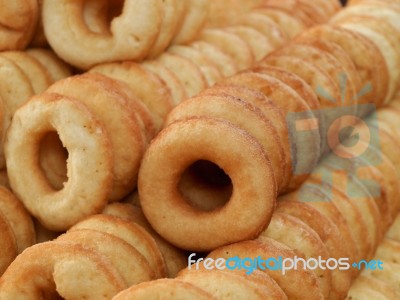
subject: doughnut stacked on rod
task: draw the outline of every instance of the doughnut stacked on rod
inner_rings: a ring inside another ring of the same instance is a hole
[[[352,125],[347,120],[341,125],[336,114],[341,108],[351,110],[350,114],[358,118],[369,113],[372,104],[378,107],[390,98],[399,82],[397,73],[391,67],[400,57],[398,42],[392,41],[392,35],[398,31],[390,24],[397,19],[379,16],[371,17],[371,25],[378,20],[392,30],[385,32],[362,22],[354,31],[345,24],[316,26],[297,37],[295,41],[269,55],[256,67],[228,78],[176,107],[168,116],[165,129],[153,140],[143,159],[139,175],[139,194],[143,211],[155,229],[170,242],[184,249],[204,251],[213,249],[217,246],[256,237],[268,226],[275,206],[276,195],[294,190],[302,184],[316,165],[321,154],[333,148],[338,142],[338,132],[345,126]],[[232,193],[226,199],[226,204],[216,201],[212,211],[204,211],[199,203],[194,203],[183,187],[187,171],[198,168],[205,161],[210,161],[218,166],[230,177]],[[286,126],[286,121],[293,114],[302,118],[300,129],[308,134],[299,134]],[[380,41],[385,41],[385,50],[381,49]],[[197,239],[191,240],[186,237],[195,235]],[[368,30],[357,30],[364,25]],[[167,220],[169,226],[163,226]],[[252,218],[245,218],[248,213]]]

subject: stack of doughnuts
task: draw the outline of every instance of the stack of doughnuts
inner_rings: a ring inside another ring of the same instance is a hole
[[[228,78],[177,106],[168,116],[165,127],[152,142],[144,157],[139,174],[138,190],[143,211],[155,229],[170,242],[185,249],[202,251],[211,250],[218,246],[256,237],[264,230],[270,221],[275,205],[276,195],[293,191],[303,183],[316,165],[321,155],[330,151],[339,143],[338,137],[344,127],[349,126],[370,112],[371,108],[380,106],[389,101],[399,84],[398,76],[393,67],[400,58],[400,40],[393,39],[392,34],[397,32],[391,24],[395,19],[379,15],[367,18],[353,30],[346,23],[316,26],[300,35],[292,42],[267,56],[256,67]],[[222,201],[216,201],[211,197],[202,201],[208,207],[210,201],[216,204],[213,211],[206,211],[191,199],[183,186],[188,172],[204,161],[215,165],[210,172],[199,176],[207,180],[215,175],[209,173],[225,173],[227,179],[220,187],[231,186],[231,194]],[[382,31],[367,22],[374,24],[381,22],[391,30]],[[192,241],[186,237],[196,234],[201,229],[202,234]],[[340,118],[343,111],[355,118]],[[385,49],[381,49],[381,42],[385,44]],[[164,226],[166,220],[171,226]],[[249,208],[249,198],[253,209]],[[226,220],[236,220],[232,224]]]

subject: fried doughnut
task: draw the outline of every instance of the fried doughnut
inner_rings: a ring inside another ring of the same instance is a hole
[[[21,299],[25,298],[38,299],[43,297],[49,299],[55,299],[61,297],[65,299],[110,299],[115,295],[126,287],[123,279],[107,259],[99,254],[95,252],[67,242],[47,242],[32,246],[27,249],[20,255],[16,258],[3,275],[0,282],[0,298],[5,299]]]
[[[0,156],[0,169],[4,169],[5,165],[4,150],[5,134],[11,122],[13,116],[18,107],[29,99],[34,94],[32,86],[24,72],[14,63],[10,60],[4,57],[0,57],[0,76],[1,80],[0,89],[0,111],[0,115],[2,116]]]
[[[94,215],[78,223],[71,228],[70,231],[86,229],[99,231],[113,235],[125,241],[133,247],[146,259],[150,266],[153,274],[153,279],[165,277],[165,263],[161,253],[156,243],[149,233],[139,225],[135,223],[125,221],[119,218],[108,215]]]
[[[252,136],[228,122],[209,118],[194,118],[187,120],[173,123],[161,132],[153,141],[144,157],[140,171],[138,187],[142,209],[151,224],[158,233],[171,243],[183,249],[200,250],[212,249],[218,246],[257,236],[266,226],[272,214],[276,195],[275,181],[270,163],[261,146]],[[178,191],[177,187],[181,175],[190,165],[199,160],[208,160],[218,165],[231,178],[234,192],[226,205],[219,209],[211,212],[204,212],[190,206]],[[253,211],[246,203],[251,196]],[[153,172],[162,165],[164,172]],[[225,136],[222,143],[217,142],[221,136]],[[244,186],[242,178],[249,178]],[[196,235],[196,239],[188,239],[191,235]],[[233,223],[226,220],[237,220]]]
[[[384,238],[381,242],[374,256],[378,259],[384,259],[390,262],[396,263],[400,263],[400,245],[399,241],[396,241],[388,238]]]
[[[1,30],[0,28],[0,51],[11,50],[21,50],[27,47],[33,36],[38,19],[39,9],[37,0],[22,0],[12,1],[2,0],[0,4],[1,8],[0,17]]]
[[[330,25],[321,25],[306,31],[299,38],[299,40],[321,39],[335,43],[342,47],[350,57],[354,63],[361,77],[362,87],[366,89],[363,93],[366,93],[364,100],[368,103],[374,103],[379,107],[383,102],[388,92],[388,82],[389,78],[388,67],[381,53],[375,44],[359,33],[339,27],[335,27]],[[376,62],[371,65],[371,61]],[[371,88],[367,89],[368,85]]]
[[[159,34],[155,42],[152,46],[150,51],[147,56],[147,58],[154,58],[158,56],[164,52],[168,47],[179,30],[182,30],[178,27],[182,26],[186,26],[186,24],[183,24],[185,16],[187,12],[187,1],[183,2],[179,0],[168,0],[162,1],[163,11],[163,16]]]
[[[222,258],[228,259],[237,256],[240,258],[255,258],[259,257],[263,259],[275,258],[276,260],[280,255],[283,259],[288,258],[294,258],[297,254],[284,245],[271,239],[265,237],[261,240],[253,240],[236,243],[215,249],[206,257],[215,258],[213,259]],[[269,270],[268,268],[262,272],[266,272],[272,279],[274,279],[290,300],[291,299],[298,300],[307,298],[308,299],[324,299],[318,285],[317,279],[314,272],[302,268],[287,270],[284,276],[280,270]]]
[[[262,33],[268,39],[272,46],[276,49],[282,46],[288,39],[286,35],[279,25],[266,15],[259,13],[255,12],[251,12],[242,16],[239,20],[238,24],[252,27]]]
[[[308,113],[310,117],[315,118],[306,101],[299,96],[292,88],[272,76],[265,74],[248,71],[223,80],[222,84],[230,84],[253,88],[261,92],[275,103],[282,110],[285,120],[289,113],[298,112]],[[286,191],[297,188],[306,178],[316,164],[319,158],[320,136],[318,131],[313,131],[304,138],[308,141],[298,141],[294,140],[290,141],[288,136],[283,137],[284,143],[284,149],[291,149],[290,161],[289,166],[291,167],[289,184],[283,189]]]
[[[13,193],[4,187],[0,187],[0,211],[6,218],[11,228],[16,240],[18,253],[20,253],[25,249],[35,243],[35,233],[33,223],[31,218],[29,214],[19,199],[16,198]]]
[[[155,63],[160,64],[167,68],[175,74],[185,89],[188,97],[192,97],[208,86],[207,82],[205,77],[201,71],[200,67],[188,59],[182,56],[166,52],[156,59]]]
[[[187,261],[185,253],[181,250],[173,246],[166,241],[159,235],[157,234],[148,222],[140,208],[127,203],[111,203],[105,208],[103,212],[104,214],[114,216],[123,219],[123,220],[136,223],[141,226],[153,237],[159,248],[164,258],[165,263],[166,267],[167,277],[174,278],[178,272],[187,266]]]
[[[137,179],[137,175],[141,158],[145,149],[146,142],[146,138],[140,124],[140,119],[134,106],[136,102],[132,101],[122,88],[119,87],[116,81],[99,74],[89,73],[72,77],[59,81],[48,88],[46,92],[53,93],[57,93],[69,97],[73,97],[86,105],[101,121],[105,127],[112,144],[112,150],[114,157],[114,163],[113,176],[114,176],[112,193],[109,195],[110,201],[116,201],[121,199],[133,189]]]
[[[84,0],[71,2],[63,0],[59,1],[44,0],[42,14],[44,30],[49,43],[54,50],[62,59],[79,68],[87,69],[98,63],[110,62],[120,60],[139,60],[145,57],[156,40],[161,29],[163,14],[163,1],[157,0],[150,0],[129,1],[123,2],[121,10],[123,12],[118,11],[119,7],[113,7],[109,10],[110,16],[109,33],[105,34],[95,34],[86,24],[83,13]]]
[[[187,44],[191,42],[197,38],[207,19],[209,9],[211,0],[186,0],[184,5],[185,7],[185,11],[182,22],[172,41],[172,44]]]
[[[389,103],[399,86],[400,72],[400,32],[385,20],[382,20],[366,16],[359,16],[361,17],[353,16],[340,21],[338,25],[344,28],[360,33],[375,44],[379,49],[383,57],[384,57],[389,74],[389,82],[388,91],[383,103],[385,104]]]
[[[171,92],[164,82],[155,74],[147,70],[140,65],[132,62],[125,62],[121,63],[114,63],[98,65],[90,70],[90,72],[103,74],[104,75],[121,81],[127,84],[132,90],[133,94],[137,96],[137,99],[145,104],[151,114],[157,131],[161,128],[166,116],[173,107],[173,102]]]
[[[33,91],[35,94],[39,94],[48,88],[53,82],[49,74],[46,69],[46,66],[44,66],[35,59],[28,54],[24,52],[20,51],[8,51],[0,53],[1,55],[14,62],[27,76],[32,85]]]
[[[17,242],[16,241],[15,236],[11,227],[7,221],[6,218],[0,210],[0,246],[2,250],[2,253],[0,257],[0,276],[2,275],[18,254]]]
[[[144,300],[154,300],[158,299],[173,300],[185,300],[189,299],[204,300],[218,300],[212,296],[212,295],[192,284],[176,279],[158,279],[158,280],[142,283],[131,287],[121,292],[112,299],[115,300],[127,300],[131,299]]]
[[[44,66],[50,75],[53,82],[72,76],[72,72],[70,67],[54,54],[51,50],[45,49],[36,48],[26,49],[26,53],[30,55]]]
[[[300,256],[307,259],[320,257],[325,260],[329,258],[328,250],[316,232],[306,224],[299,219],[290,215],[283,213],[275,212],[272,217],[269,225],[260,235],[260,237],[268,237],[288,246],[290,248]],[[326,299],[329,296],[331,288],[331,271],[326,268],[317,268],[313,270],[316,275],[320,289]]]
[[[283,148],[273,124],[266,118],[258,108],[239,98],[227,95],[218,95],[218,93],[214,95],[201,95],[190,99],[184,102],[177,107],[169,114],[166,122],[166,126],[176,121],[183,120],[192,117],[208,117],[224,119],[231,122],[255,137],[262,146],[271,163],[277,183],[277,188],[281,189],[284,181],[283,176],[284,176],[282,167],[284,164]]]
[[[364,274],[383,281],[398,288],[398,286],[400,278],[400,263],[396,263],[390,262],[384,259],[379,260],[382,262],[383,269],[380,269],[376,268],[375,270],[367,269],[369,270],[364,270]]]
[[[349,257],[351,250],[347,243],[343,243],[343,238],[338,226],[330,219],[316,209],[306,203],[291,201],[283,201],[279,197],[276,212],[280,212],[288,214],[301,220],[315,231],[325,245],[331,258],[340,259],[340,258]],[[330,296],[334,299],[343,299],[350,287],[351,279],[351,272],[335,269],[330,271],[332,276]]]
[[[190,46],[198,50],[206,56],[210,60],[215,64],[223,76],[226,77],[230,76],[238,72],[238,67],[236,62],[232,58],[217,47],[216,46],[204,41],[197,41],[190,44]]]
[[[109,139],[105,130],[96,118],[89,112],[87,108],[78,102],[59,95],[46,93],[34,97],[17,111],[9,128],[5,145],[5,152],[7,159],[7,168],[11,187],[16,195],[20,199],[31,214],[40,220],[45,227],[54,230],[65,230],[88,215],[101,211],[106,204],[109,195],[113,177],[112,169],[113,161]],[[68,171],[68,179],[62,190],[56,191],[49,185],[40,168],[37,157],[41,138],[47,133],[53,131],[57,131],[63,144],[69,152]]]
[[[360,275],[357,279],[352,285],[348,293],[347,299],[352,299],[356,300],[360,299],[367,300],[374,300],[383,299],[381,300],[397,299],[400,297],[400,293],[397,288],[393,285],[373,277],[365,275]]]
[[[192,47],[179,45],[174,45],[168,49],[168,52],[174,54],[184,57],[188,59],[199,67],[205,78],[208,86],[211,86],[221,79],[222,75],[218,68],[208,57],[203,54],[198,50]]]
[[[134,284],[154,279],[154,273],[146,259],[133,247],[126,242],[113,235],[95,230],[82,229],[80,230],[72,230],[58,237],[55,241],[67,242],[81,246],[86,249],[96,252],[106,258],[115,268],[125,281],[125,286],[128,287]]]
[[[201,32],[199,39],[214,45],[219,48],[225,53],[229,55],[236,63],[239,70],[243,70],[248,68],[252,66],[255,60],[254,55],[249,45],[246,41],[236,34],[220,29],[206,29]]]
[[[281,29],[285,32],[290,39],[291,39],[298,35],[298,34],[306,29],[306,25],[300,20],[295,17],[290,13],[285,11],[278,8],[263,6],[257,7],[254,11],[261,14],[266,15],[279,25]]]
[[[275,48],[271,41],[261,32],[254,28],[250,26],[246,25],[238,25],[229,27],[223,29],[229,32],[236,34],[248,43],[253,53],[256,62],[257,62],[264,58],[268,54],[272,52]]]
[[[183,84],[175,74],[167,68],[158,63],[150,61],[144,61],[141,65],[147,70],[158,76],[165,83],[169,89],[172,97],[173,106],[177,105],[188,98],[188,96]]]

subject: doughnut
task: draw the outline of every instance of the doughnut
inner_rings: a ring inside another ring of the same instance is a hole
[[[227,259],[237,256],[240,258],[255,258],[259,257],[263,259],[275,258],[276,260],[280,255],[283,259],[288,258],[294,258],[297,254],[279,242],[264,237],[262,240],[250,240],[232,244],[213,250],[207,257],[214,258],[214,259],[221,258]],[[284,276],[281,271],[267,269],[263,271],[273,279],[274,279],[289,299],[323,299],[315,274],[310,270],[299,269],[286,270],[286,272]]]
[[[228,95],[237,97],[247,102],[260,109],[266,118],[268,118],[275,128],[277,132],[279,140],[277,143],[282,145],[283,153],[282,171],[284,175],[283,178],[282,186],[286,186],[290,180],[291,170],[290,150],[283,146],[287,143],[288,131],[283,113],[281,109],[261,92],[255,89],[238,85],[220,84],[207,89],[200,93],[200,95]],[[279,170],[277,170],[276,178],[279,179]]]
[[[88,69],[95,64],[120,60],[139,60],[145,58],[151,47],[156,41],[160,31],[164,13],[162,0],[151,0],[127,1],[122,3],[122,7],[116,6],[108,9],[109,31],[105,34],[96,34],[87,24],[84,19],[84,0],[71,2],[64,0],[58,1],[44,0],[42,11],[43,24],[46,36],[50,45],[63,60],[81,69]]]
[[[260,237],[267,237],[279,242],[294,250],[298,255],[307,259],[320,257],[326,261],[329,257],[328,250],[316,232],[306,224],[299,219],[290,215],[283,213],[275,212],[272,217],[269,226],[260,235]],[[329,297],[331,286],[331,271],[326,268],[317,268],[313,270],[316,275],[320,289],[325,298]]]
[[[359,33],[339,27],[335,27],[330,25],[320,25],[305,32],[297,39],[301,41],[312,39],[322,39],[325,41],[334,42],[344,49],[350,57],[355,65],[361,77],[362,86],[366,88],[371,85],[372,89],[368,89],[364,91],[365,95],[364,99],[365,103],[375,103],[377,107],[381,106],[388,93],[388,86],[389,78],[388,67],[381,53],[375,44]],[[374,64],[370,63],[374,60]]]
[[[200,40],[207,42],[221,49],[225,53],[229,55],[236,63],[239,71],[247,69],[252,66],[255,60],[254,55],[250,46],[246,41],[236,34],[227,31],[222,29],[204,29],[199,37]]]
[[[125,221],[119,218],[108,215],[94,215],[74,225],[70,230],[71,231],[86,229],[99,231],[110,234],[119,238],[131,245],[133,247],[143,256],[150,266],[153,273],[153,279],[165,277],[165,263],[161,253],[155,241],[148,232],[139,225],[135,223]]]
[[[182,24],[184,26],[187,24],[183,24],[185,16],[187,12],[187,1],[183,2],[179,0],[167,0],[162,2],[163,10],[163,14],[162,21],[159,34],[156,40],[146,58],[154,58],[160,55],[167,49],[175,35],[181,28]]]
[[[29,212],[38,219],[46,228],[57,231],[65,230],[80,220],[87,216],[100,211],[106,205],[113,178],[113,161],[110,142],[107,133],[100,123],[83,104],[60,95],[46,93],[34,97],[17,111],[9,128],[5,145],[5,152],[7,159],[7,168],[10,184],[17,197],[22,201]],[[56,131],[69,154],[68,167],[68,180],[60,191],[56,191],[49,185],[40,168],[37,157],[41,139],[45,134],[52,131]]]
[[[275,103],[283,112],[285,121],[289,113],[298,112],[303,112],[309,114],[309,116],[315,118],[306,101],[299,96],[292,88],[272,76],[265,74],[248,71],[223,80],[222,84],[229,84],[253,88],[261,92]],[[285,187],[284,191],[295,189],[306,179],[319,158],[320,135],[318,131],[313,131],[304,138],[308,141],[297,141],[293,138],[290,142],[288,135],[283,137],[285,149],[290,149],[291,153],[290,157],[291,161],[289,165],[292,169],[290,172],[290,179],[289,184]]]
[[[147,70],[138,64],[130,62],[124,62],[122,63],[114,63],[98,65],[90,70],[90,72],[103,74],[104,75],[123,82],[127,84],[139,101],[143,102],[150,112],[157,131],[160,129],[168,113],[173,107],[173,102],[171,92],[162,79],[153,73]]]
[[[397,288],[398,286],[400,270],[400,264],[396,263],[390,262],[384,259],[379,259],[382,263],[383,269],[377,269],[373,270],[369,269],[368,270],[364,270],[364,274],[367,276],[372,276],[370,277],[376,278],[396,287]]]
[[[188,98],[188,96],[183,84],[175,74],[167,68],[158,63],[151,61],[144,61],[141,65],[147,70],[158,76],[166,84],[170,91],[172,99],[173,106],[177,105]]]
[[[192,97],[207,87],[207,81],[199,66],[198,66],[190,60],[180,55],[173,54],[166,52],[161,55],[155,62],[156,64],[160,64],[168,69],[174,73],[180,81],[184,88],[188,97]]]
[[[56,241],[58,242],[47,242],[35,245],[27,249],[14,260],[2,277],[0,283],[0,298],[5,299],[21,299],[25,298],[38,299],[42,297],[49,299],[53,299],[61,297],[65,299],[110,299],[115,295],[126,287],[123,279],[121,276],[106,258],[95,252],[78,245],[65,242]]]
[[[262,4],[263,0],[244,1],[238,0],[227,0],[223,1],[219,0],[210,1],[210,8],[205,27],[208,28],[222,28],[226,26],[237,24],[237,20],[243,15],[247,15],[256,7]]]
[[[262,146],[268,158],[271,162],[277,184],[277,188],[280,189],[283,182],[283,170],[280,166],[284,165],[283,148],[273,124],[266,118],[258,108],[239,98],[227,95],[218,95],[218,93],[214,95],[201,95],[190,99],[184,102],[177,107],[169,114],[165,125],[167,126],[173,122],[186,119],[192,117],[208,117],[224,119],[231,122],[241,128],[245,130],[255,138]]]
[[[180,248],[194,250],[206,250],[213,249],[219,246],[237,241],[256,237],[266,226],[271,216],[274,206],[276,194],[275,180],[271,166],[261,146],[251,135],[228,122],[210,118],[194,118],[183,121],[175,122],[162,131],[153,141],[143,159],[139,175],[138,187],[141,205],[145,215],[155,230],[168,241]],[[177,186],[181,175],[190,165],[199,160],[207,160],[219,166],[231,178],[234,190],[230,199],[224,207],[210,212],[204,212],[190,206],[178,191]],[[250,209],[245,201],[251,197],[252,205],[255,209]],[[163,172],[153,172],[163,165]],[[223,143],[218,142],[221,136],[225,136]],[[242,178],[246,178],[246,184],[242,184]],[[196,235],[196,239],[188,239],[192,235]],[[234,219],[235,223],[227,222]],[[180,149],[186,149],[183,153]]]
[[[255,11],[244,15],[238,20],[238,24],[252,27],[260,32],[265,36],[266,36],[271,45],[276,49],[282,46],[288,39],[286,35],[279,25],[278,25],[266,15],[259,13]]]
[[[205,78],[208,86],[211,86],[221,79],[222,75],[217,66],[206,56],[199,51],[192,47],[179,45],[174,45],[168,49],[168,52],[174,54],[184,57],[188,59],[199,67]]]
[[[179,273],[177,279],[190,283],[210,293],[218,299],[222,299],[228,295],[234,295],[239,298],[246,299],[276,299],[278,298],[273,298],[268,289],[249,280],[245,276],[241,276],[232,272],[225,272],[217,270],[208,270],[203,268],[198,270],[189,270],[187,269]]]
[[[237,25],[224,28],[227,32],[233,33],[237,35],[247,42],[250,47],[253,54],[256,62],[257,62],[264,58],[264,57],[275,49],[274,45],[271,42],[263,33],[254,28],[247,25]]]
[[[160,279],[153,281],[141,283],[133,286],[121,292],[112,299],[115,300],[126,300],[130,299],[145,300],[155,299],[176,300],[184,300],[188,299],[205,300],[215,300],[217,299],[210,294],[194,285],[177,279],[168,279]]]
[[[315,231],[325,245],[331,258],[339,259],[345,257],[349,257],[351,249],[346,243],[343,243],[342,235],[337,225],[331,220],[316,209],[310,206],[305,203],[293,201],[282,201],[279,197],[276,213],[283,213],[288,214],[301,220]],[[349,290],[351,281],[351,272],[335,269],[331,271],[331,285],[330,296],[335,299],[341,299],[345,297],[348,290]]]
[[[84,229],[70,231],[58,237],[55,241],[67,242],[78,245],[97,253],[109,260],[113,266],[123,278],[126,287],[146,281],[154,280],[154,273],[145,258],[133,247],[126,242],[110,234],[94,230]]]
[[[165,261],[167,277],[174,278],[178,272],[187,266],[187,261],[185,253],[181,250],[173,246],[166,241],[159,235],[157,234],[148,222],[140,208],[127,203],[111,203],[104,209],[103,214],[114,216],[122,219],[126,221],[136,223],[145,229],[154,239]]]
[[[41,63],[41,65],[46,67],[46,69],[51,77],[53,82],[63,79],[72,75],[71,68],[67,65],[50,50],[46,49],[36,48],[31,48],[26,50],[27,55],[28,54]]]
[[[17,199],[11,191],[4,187],[0,187],[0,212],[5,216],[8,223],[11,228],[16,240],[17,248],[19,254],[25,249],[35,243],[35,235],[34,226],[31,217],[22,204],[19,199]]]
[[[28,100],[33,94],[33,88],[28,78],[22,70],[17,65],[7,58],[0,56],[0,76],[2,84],[0,86],[0,99],[2,100],[0,104],[0,115],[2,115],[2,124],[1,126],[2,130],[0,152],[0,169],[4,169],[5,165],[4,151],[5,133],[10,125],[12,117],[15,112],[20,105]]]
[[[33,36],[38,19],[39,9],[37,0],[20,0],[12,1],[2,0],[0,4],[2,8],[0,14],[0,22],[1,26],[0,33],[0,51],[11,50],[21,50],[27,47]]]
[[[379,49],[386,63],[389,75],[388,90],[386,97],[383,104],[387,104],[392,98],[399,87],[400,71],[400,32],[384,19],[377,19],[372,17],[364,16],[359,17],[355,16],[354,17],[350,17],[340,21],[337,25],[361,34],[375,44]]]
[[[35,59],[28,54],[24,52],[16,51],[7,51],[1,53],[1,57],[2,56],[12,61],[21,69],[22,69],[25,74],[28,78],[32,85],[33,91],[35,94],[39,94],[48,88],[53,82],[49,74],[44,66]]]
[[[134,106],[135,102],[130,99],[123,89],[118,87],[118,82],[99,74],[86,73],[86,74],[74,76],[57,82],[48,88],[46,92],[59,94],[77,99],[85,105],[98,117],[105,127],[112,144],[112,150],[114,158],[113,178],[113,186],[111,194],[109,196],[110,201],[116,201],[121,199],[133,189],[136,182],[141,157],[142,157],[147,142],[140,124],[140,118]]]
[[[274,7],[260,6],[255,9],[254,11],[269,17],[270,18],[279,25],[281,29],[285,32],[290,39],[294,38],[296,36],[301,32],[302,32],[307,28],[306,24],[294,16],[289,12]]]
[[[191,47],[198,50],[206,56],[210,60],[214,63],[222,75],[226,77],[230,76],[238,72],[238,67],[236,62],[230,56],[214,45],[210,43],[201,40],[191,43],[190,46]]]
[[[2,275],[18,254],[18,251],[16,239],[12,229],[2,212],[0,210],[0,245],[2,250],[2,254],[0,257],[0,276]]]
[[[175,34],[175,36],[172,41],[172,44],[187,44],[191,42],[197,38],[207,19],[208,13],[210,6],[211,0],[186,0],[184,3],[184,8],[185,12],[181,23],[178,30]]]

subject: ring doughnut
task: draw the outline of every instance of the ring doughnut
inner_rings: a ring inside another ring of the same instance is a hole
[[[0,22],[1,26],[0,31],[0,51],[9,50],[21,50],[27,47],[31,40],[32,39],[38,18],[39,9],[37,0],[14,0],[16,1],[1,0],[0,3],[1,10],[0,11]]]
[[[125,288],[125,282],[108,260],[99,254],[95,252],[74,244],[66,242],[54,241],[38,244],[30,247],[17,257],[2,276],[0,283],[0,299],[40,299],[44,297],[46,299],[56,299],[61,296],[64,299],[86,299],[95,300],[99,299],[106,300],[111,298]]]
[[[194,250],[209,250],[228,243],[255,237],[265,228],[273,211],[276,194],[275,181],[270,163],[263,150],[261,145],[248,133],[228,122],[209,118],[193,118],[171,124],[154,139],[144,157],[139,175],[138,187],[141,205],[145,215],[155,230],[168,241],[180,248]],[[207,212],[196,209],[189,204],[178,191],[179,180],[185,169],[198,160],[208,160],[218,165],[231,178],[234,191],[229,201],[220,209]],[[163,172],[155,172],[159,167],[163,165]],[[251,207],[247,204],[251,198]],[[187,238],[196,235],[196,239]],[[235,220],[234,224],[227,220]],[[219,139],[224,136],[223,142]]]
[[[95,34],[84,20],[84,0],[74,1],[62,0],[58,1],[48,0],[43,0],[43,25],[48,42],[59,56],[69,63],[75,66],[83,69],[87,69],[99,63],[123,60],[134,60],[143,59],[147,54],[151,47],[158,37],[162,20],[163,9],[161,0],[146,0],[124,1],[121,9],[122,13],[119,15],[118,7],[113,7],[107,11],[114,12],[114,15],[110,15],[111,21],[108,34]]]
[[[113,176],[112,170],[113,161],[110,142],[105,130],[99,122],[82,103],[54,94],[46,93],[39,96],[35,96],[16,112],[8,132],[5,147],[5,152],[7,159],[7,168],[11,187],[17,196],[32,215],[39,219],[42,224],[49,229],[60,231],[67,229],[80,220],[87,216],[101,211],[106,205],[112,182]],[[45,134],[52,131],[57,131],[62,142],[69,153],[68,168],[68,180],[65,184],[63,189],[56,191],[50,186],[40,168],[37,157],[41,139]]]

